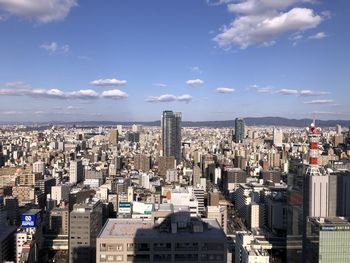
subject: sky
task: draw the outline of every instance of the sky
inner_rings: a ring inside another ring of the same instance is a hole
[[[0,0],[0,121],[94,121],[98,120],[119,121],[158,121],[163,110],[181,111],[183,120],[196,121],[227,120],[242,117],[276,116],[290,118],[344,119],[350,121],[350,43],[349,18],[350,0],[340,0],[153,0],[145,1],[123,0]]]

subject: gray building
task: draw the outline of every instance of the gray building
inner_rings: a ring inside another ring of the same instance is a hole
[[[178,164],[181,162],[181,113],[177,112],[169,111],[163,111],[161,118],[162,140],[162,144],[163,156],[169,157],[170,156],[174,156]]]
[[[80,204],[75,204],[71,213],[70,212],[69,235],[69,263],[84,263],[95,262],[96,244],[96,238],[103,225],[103,206],[101,202],[97,199],[91,199],[86,200],[86,203]]]
[[[56,185],[56,179],[52,177],[51,177],[43,179],[39,180],[38,179],[35,183],[35,187],[39,189],[46,197],[47,194],[51,194],[51,187]]]
[[[15,241],[16,226],[9,226],[1,225],[0,228],[0,262],[13,261],[14,261],[15,251],[14,247]]]
[[[245,137],[245,123],[243,119],[236,118],[235,121],[235,132],[234,141],[237,143],[242,143]]]

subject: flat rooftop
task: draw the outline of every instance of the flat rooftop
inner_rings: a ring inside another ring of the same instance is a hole
[[[169,239],[177,237],[187,237],[210,238],[226,238],[224,232],[220,227],[215,219],[201,219],[202,222],[207,224],[203,232],[194,232],[189,230],[185,231],[180,229],[177,233],[173,234],[168,232],[161,232],[158,227],[154,227],[152,220],[142,219],[118,219],[108,219],[101,231],[98,237],[101,238],[133,238],[137,237],[142,238],[161,238]],[[198,220],[193,222],[199,222]]]

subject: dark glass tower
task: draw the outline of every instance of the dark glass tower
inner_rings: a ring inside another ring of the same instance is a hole
[[[163,156],[167,157],[171,156],[175,157],[177,164],[181,163],[181,113],[177,112],[169,111],[164,111],[161,118],[162,138],[162,142]]]
[[[245,124],[243,119],[236,118],[235,121],[235,132],[234,141],[237,143],[242,143],[245,136]]]

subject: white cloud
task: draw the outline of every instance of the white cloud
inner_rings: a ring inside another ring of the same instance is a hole
[[[128,94],[122,91],[117,89],[114,89],[112,90],[103,91],[101,95],[104,98],[118,99],[127,98],[128,96]]]
[[[319,40],[324,38],[328,36],[323,32],[319,32],[314,35],[309,36],[309,39],[312,39]]]
[[[244,14],[255,14],[264,13],[268,12],[272,10],[282,10],[294,4],[305,2],[313,2],[309,0],[285,0],[281,1],[271,0],[241,0],[241,2],[228,4],[228,9],[230,12]]]
[[[318,100],[314,100],[308,101],[304,101],[305,104],[333,104],[335,101],[332,99],[322,99]]]
[[[146,98],[146,101],[149,102],[167,102],[178,101],[189,102],[192,100],[192,96],[188,94],[184,94],[184,95],[177,96],[170,94],[163,94],[165,95],[155,96],[150,96]]]
[[[191,86],[198,86],[203,84],[204,82],[203,80],[199,79],[190,79],[192,80],[187,80],[186,83],[187,84]]]
[[[268,86],[264,87],[261,87],[257,85],[252,85],[252,86],[247,89],[249,90],[253,90],[257,92],[258,93],[271,93],[273,92],[273,88]]]
[[[52,54],[56,53],[67,54],[70,52],[70,48],[69,45],[65,44],[63,44],[61,45],[56,42],[53,42],[49,43],[45,43],[40,46],[40,48],[47,50],[48,52]]]
[[[295,95],[299,94],[299,91],[294,89],[281,89],[275,92],[282,95]]]
[[[88,89],[83,89],[85,90],[80,90],[66,93],[67,97],[70,98],[87,99],[93,99],[98,98],[99,94],[94,90]]]
[[[64,19],[68,14],[71,8],[77,5],[78,0],[0,0],[0,9],[11,15],[22,17],[42,23],[46,23],[54,21],[60,21]]]
[[[261,87],[257,85],[252,85],[252,86],[247,89],[249,90],[253,90],[257,92],[258,93],[279,94],[282,95],[296,95],[302,97],[307,97],[318,96],[329,95],[330,93],[331,92],[323,91],[306,90],[292,89],[282,89],[276,90],[271,87],[267,86],[268,87]]]
[[[1,83],[0,86],[3,86],[11,88],[28,88],[32,87],[28,84],[22,81],[12,81],[14,82],[9,82]]]
[[[154,83],[153,86],[165,88],[166,87],[168,87],[168,85],[164,83]]]
[[[220,87],[215,90],[219,93],[229,94],[227,93],[232,93],[236,90],[232,88],[222,87]]]
[[[126,80],[119,80],[114,78],[112,79],[101,79],[95,80],[90,82],[91,85],[100,86],[120,86],[128,84]]]
[[[206,0],[208,5],[215,6],[225,4],[227,4],[234,1],[232,0]]]
[[[192,96],[188,94],[183,94],[185,95],[178,96],[177,99],[179,101],[190,102],[192,100]]]
[[[0,95],[9,96],[25,96],[37,98],[63,99],[96,99],[100,96],[99,95],[96,91],[88,89],[87,90],[69,91],[64,91],[57,89],[35,89],[30,88],[26,89],[0,89]]]
[[[305,90],[301,90],[299,93],[300,96],[318,96],[327,95],[331,93],[329,92],[323,91],[319,91]]]
[[[243,0],[227,4],[229,12],[235,13],[235,18],[229,26],[223,26],[220,33],[212,39],[217,42],[220,47],[227,48],[233,45],[237,45],[242,49],[246,48],[252,45],[257,45],[266,47],[274,45],[278,37],[289,32],[299,32],[299,36],[295,37],[300,39],[302,31],[317,27],[325,17],[317,14],[310,8],[295,7],[289,10],[286,9],[296,4],[300,4],[306,2],[313,2],[313,0],[285,0],[281,1],[271,0]]]

